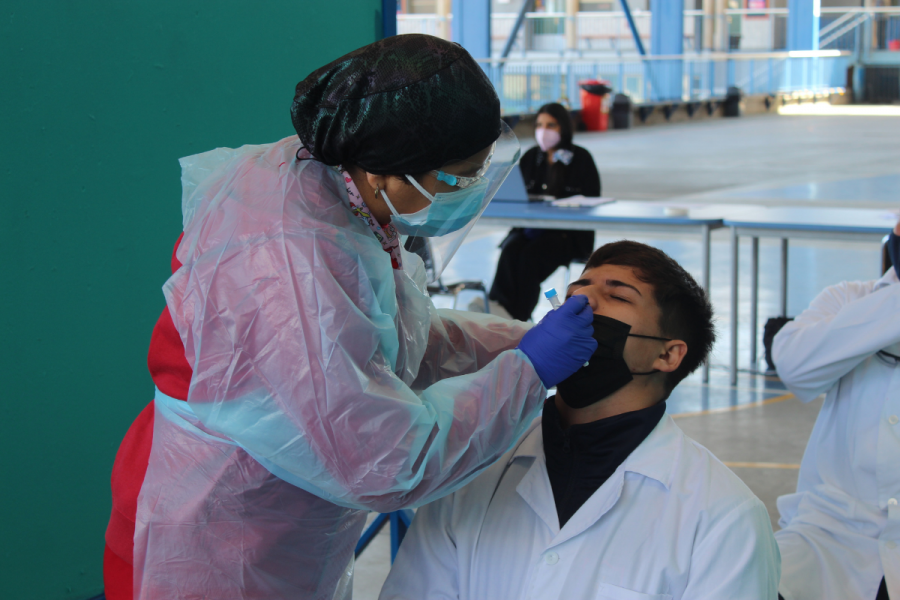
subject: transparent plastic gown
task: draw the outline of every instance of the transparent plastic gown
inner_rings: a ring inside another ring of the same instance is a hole
[[[472,313],[436,310],[425,292],[424,270],[418,257],[405,252],[403,270],[396,270],[368,227],[350,211],[340,174],[316,161],[295,158],[301,144],[293,137],[269,145],[217,150],[182,159],[184,235],[176,256],[185,265],[163,286],[167,302],[194,371],[187,404],[157,393],[155,429],[149,466],[138,502],[134,557],[135,599],[148,600],[184,598],[245,599],[329,599],[350,597],[353,551],[369,509],[382,512],[419,505],[455,491],[508,450],[539,412],[546,391],[526,356],[514,348],[527,328],[525,324]]]

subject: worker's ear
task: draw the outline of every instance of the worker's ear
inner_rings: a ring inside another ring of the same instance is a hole
[[[687,352],[687,344],[681,340],[671,340],[666,342],[662,351],[653,363],[652,368],[664,373],[673,372],[679,367]]]
[[[383,175],[379,175],[366,172],[366,179],[369,185],[372,190],[378,189],[382,190],[386,188],[388,176]]]

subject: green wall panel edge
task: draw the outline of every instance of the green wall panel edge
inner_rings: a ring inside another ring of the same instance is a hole
[[[152,397],[153,387],[145,366],[151,329],[165,303],[160,289],[168,274],[170,252],[181,228],[179,157],[218,147],[270,142],[293,134],[288,112],[295,84],[315,68],[377,38],[381,30],[382,0],[269,0],[265,2],[177,0],[119,2],[96,0],[89,2],[7,0],[0,11],[0,140],[0,250],[3,260],[0,306],[0,370],[0,449],[3,492],[0,496],[0,597],[45,600],[89,598],[101,592],[103,537],[110,510],[109,476],[116,449],[131,421]]]

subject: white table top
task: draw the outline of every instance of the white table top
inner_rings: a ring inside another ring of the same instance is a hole
[[[850,208],[794,207],[768,207],[744,205],[735,205],[734,210],[723,216],[725,226],[747,229],[768,229],[840,233],[862,233],[887,234],[898,220],[898,212],[890,210]]]
[[[535,227],[557,227],[589,228],[593,226],[623,224],[687,227],[709,226],[713,229],[724,226],[745,229],[760,229],[805,232],[864,234],[887,234],[900,217],[900,210],[849,208],[795,207],[772,207],[744,204],[702,204],[619,200],[609,204],[589,208],[555,207],[548,202],[519,202],[493,201],[480,218],[485,221],[515,221],[524,225],[533,221]],[[671,208],[682,208],[687,214],[671,214]]]
[[[480,219],[487,220],[520,220],[535,221],[535,225],[544,227],[556,223],[560,224],[576,222],[583,224],[606,224],[611,223],[680,226],[697,226],[708,225],[714,228],[722,226],[722,210],[729,205],[684,205],[687,211],[686,215],[666,215],[666,207],[681,206],[676,203],[666,204],[642,201],[629,201],[625,200],[590,208],[572,207],[554,207],[548,202],[516,202],[494,201],[487,208]]]

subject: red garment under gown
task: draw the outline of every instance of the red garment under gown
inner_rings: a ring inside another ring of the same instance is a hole
[[[112,497],[112,512],[105,536],[106,544],[104,555],[104,591],[107,600],[133,600],[133,544],[138,496],[147,470],[152,442],[154,417],[154,408],[152,400],[134,420],[119,447],[113,467],[111,479]],[[148,366],[155,385],[165,394],[173,398],[186,401],[193,371],[184,356],[184,348],[167,307],[156,322],[151,339],[148,357]],[[171,264],[173,273],[182,266],[174,255],[182,238],[178,238],[172,255]]]

